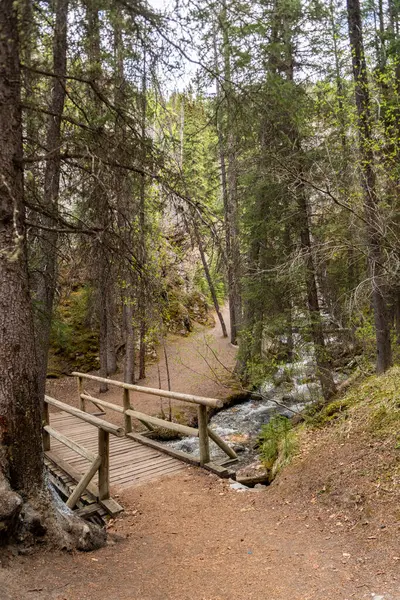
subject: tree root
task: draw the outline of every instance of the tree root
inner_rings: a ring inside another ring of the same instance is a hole
[[[33,546],[38,543],[47,544],[52,547],[69,551],[75,550],[88,551],[98,549],[106,544],[107,539],[106,530],[94,524],[86,522],[76,515],[65,505],[51,486],[27,499],[22,498],[19,494],[11,489],[6,479],[0,473],[0,545],[15,544],[25,548]]]

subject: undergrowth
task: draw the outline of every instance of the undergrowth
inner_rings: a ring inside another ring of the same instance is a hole
[[[348,409],[351,404],[348,398],[344,397],[334,401],[326,405],[317,404],[310,407],[305,411],[305,419],[308,426],[315,427],[322,427],[333,421],[335,421],[342,417],[346,418]]]
[[[328,404],[317,404],[307,408],[304,414],[304,422],[298,425],[293,425],[291,421],[281,416],[276,417],[263,427],[260,436],[260,457],[265,467],[270,470],[272,478],[296,455],[307,447],[310,439],[308,435],[312,430],[332,428],[335,435],[344,441],[350,435],[365,436],[369,439],[375,439],[385,443],[385,447],[400,450],[400,367],[393,367],[386,374],[368,376],[354,384],[342,397],[336,398]],[[316,439],[314,434],[311,439]]]
[[[261,459],[266,469],[274,470],[275,472],[287,464],[296,451],[297,445],[291,421],[285,417],[279,415],[271,419],[268,424],[263,426],[259,437],[260,446],[259,449]]]
[[[350,388],[348,392],[343,396],[326,405],[318,405],[310,407],[306,412],[305,417],[306,427],[321,428],[335,423],[340,424],[348,420],[353,428],[357,428],[374,437],[381,437],[393,435],[397,438],[400,419],[400,367],[394,367],[382,375],[375,375],[369,376]]]

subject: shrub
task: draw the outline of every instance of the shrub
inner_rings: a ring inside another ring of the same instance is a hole
[[[281,467],[290,460],[295,451],[296,447],[295,439],[293,434],[291,421],[285,417],[279,415],[272,418],[269,423],[263,426],[259,437],[260,447],[260,456],[263,463],[266,468],[271,469],[279,458],[279,466]]]

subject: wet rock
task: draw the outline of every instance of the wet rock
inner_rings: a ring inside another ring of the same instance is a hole
[[[233,449],[237,454],[245,452],[246,449],[245,446],[244,446],[240,444],[235,444],[234,446],[233,444]]]

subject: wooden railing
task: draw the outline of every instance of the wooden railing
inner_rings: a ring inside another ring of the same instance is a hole
[[[47,453],[51,451],[51,438],[54,438],[89,461],[90,466],[86,473],[82,475],[73,491],[68,498],[66,503],[69,508],[73,508],[76,504],[83,492],[90,487],[90,482],[98,471],[98,486],[94,491],[100,503],[106,503],[110,498],[109,448],[109,434],[119,437],[123,437],[125,433],[124,429],[107,422],[95,416],[73,407],[48,396],[45,395],[43,437],[44,449]],[[61,410],[77,417],[83,421],[92,425],[98,428],[98,453],[94,454],[79,444],[68,438],[61,433],[50,426],[49,411],[49,406],[53,406]]]
[[[145,387],[73,371],[72,375],[76,377],[78,382],[78,391],[80,407],[80,411],[86,412],[86,402],[89,401],[99,408],[108,409],[121,413],[124,417],[124,424],[126,435],[145,443],[141,436],[133,434],[132,418],[138,419],[151,432],[156,428],[160,427],[174,431],[182,435],[198,437],[200,454],[198,462],[202,467],[210,463],[210,452],[209,443],[210,439],[224,451],[230,459],[238,459],[233,449],[208,426],[207,407],[218,408],[224,406],[221,400],[159,389]],[[191,427],[156,417],[137,411],[131,406],[130,391],[181,401],[198,405],[198,428]],[[121,406],[111,403],[88,394],[84,389],[83,380],[89,380],[122,388],[123,393]],[[158,448],[183,460],[185,453],[176,451],[157,444]],[[148,445],[156,445],[148,440]]]

